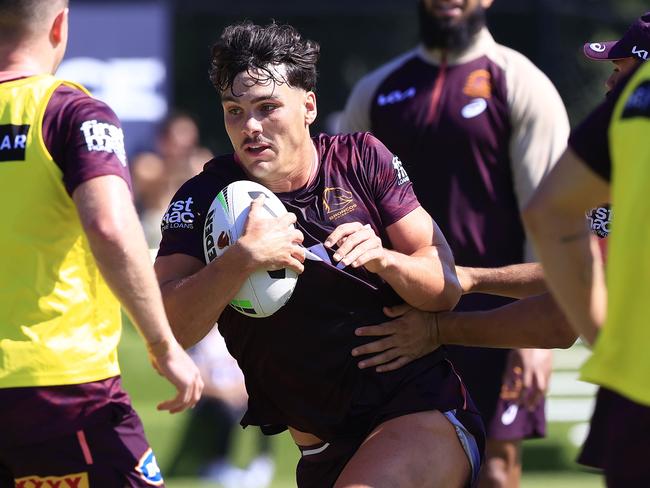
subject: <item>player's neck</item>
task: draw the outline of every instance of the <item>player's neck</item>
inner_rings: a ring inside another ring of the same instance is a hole
[[[318,152],[314,144],[310,138],[306,144],[301,149],[296,152],[294,163],[289,167],[293,168],[289,173],[273,181],[260,182],[276,193],[284,193],[298,190],[310,184],[316,177],[318,170]]]
[[[36,48],[30,49],[27,45],[18,49],[14,48],[0,47],[0,72],[15,72],[33,74],[44,74],[53,72],[53,62],[48,60],[46,56],[39,56]]]

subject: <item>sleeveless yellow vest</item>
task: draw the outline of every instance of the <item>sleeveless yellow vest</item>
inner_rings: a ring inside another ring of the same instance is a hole
[[[117,349],[121,331],[121,318],[119,304],[101,276],[86,239],[74,204],[64,187],[61,170],[53,160],[44,143],[42,131],[43,114],[54,90],[63,83],[85,91],[83,87],[44,74],[0,84],[0,203],[3,225],[0,242],[0,388],[76,384],[104,379],[118,374]]]
[[[615,212],[613,230],[609,237],[607,282],[608,286],[608,311],[606,323],[595,345],[593,355],[582,368],[582,376],[585,380],[605,386],[638,403],[650,406],[650,317],[649,313],[650,293],[650,202],[648,196],[650,186],[650,62],[646,62],[629,82],[614,110],[609,131],[610,148],[612,164],[612,206]]]

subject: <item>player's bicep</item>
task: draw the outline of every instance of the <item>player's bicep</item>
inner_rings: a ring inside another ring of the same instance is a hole
[[[386,228],[387,233],[393,249],[404,254],[410,255],[421,249],[432,246],[439,237],[435,235],[439,230],[430,216],[422,207],[418,207],[397,221]]]
[[[163,291],[167,287],[176,283],[183,279],[196,273],[206,265],[195,257],[185,254],[177,253],[163,256],[158,256],[155,261],[154,266],[155,272],[160,286]]]
[[[110,239],[113,235],[121,233],[127,224],[132,224],[137,218],[132,202],[130,190],[123,179],[114,175],[104,175],[89,179],[81,183],[74,189],[72,196],[84,231],[91,236],[96,236],[100,239]]]

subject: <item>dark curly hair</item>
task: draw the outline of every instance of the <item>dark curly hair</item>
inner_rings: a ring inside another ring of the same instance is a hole
[[[277,84],[287,83],[290,87],[298,87],[309,91],[315,88],[317,76],[316,64],[320,53],[320,45],[312,40],[303,39],[296,29],[289,25],[279,25],[273,22],[263,27],[247,21],[226,27],[219,39],[212,47],[212,55],[209,73],[211,82],[220,94],[228,89],[232,90],[234,80],[239,73],[246,72],[257,82],[272,81]],[[283,65],[287,68],[283,76],[272,68]]]

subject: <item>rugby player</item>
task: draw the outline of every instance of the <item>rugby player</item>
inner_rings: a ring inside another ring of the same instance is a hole
[[[5,226],[0,236],[0,249],[4,257],[0,272],[0,487],[54,486],[105,487],[163,486],[162,477],[140,421],[122,387],[116,353],[121,331],[120,301],[143,336],[154,368],[176,387],[177,395],[157,407],[177,413],[197,403],[203,386],[198,370],[175,339],[168,324],[142,232],[132,202],[121,124],[108,106],[92,98],[82,86],[52,77],[65,52],[68,30],[68,0],[0,0],[0,201]]]
[[[479,292],[492,293],[518,298],[531,297],[490,311],[476,312],[442,312],[436,315],[401,306],[386,310],[387,315],[400,318],[392,322],[358,329],[357,334],[365,336],[386,336],[377,341],[354,349],[352,354],[360,356],[375,353],[373,357],[360,361],[360,367],[375,367],[379,371],[390,371],[444,344],[454,344],[499,347],[569,347],[577,336],[549,294],[534,296],[546,292],[542,271],[533,264],[523,264],[504,269],[456,268],[465,293]],[[615,69],[605,84],[611,91],[642,62],[650,48],[650,15],[646,13],[634,22],[619,41],[593,42],[585,44],[584,52],[591,59],[612,61]],[[633,415],[635,408],[615,393],[604,387],[599,389],[589,434],[578,460],[581,464],[601,468],[613,463],[609,459],[614,453],[608,446],[607,440],[612,428],[611,418],[629,410]],[[608,204],[601,204],[588,212],[589,226],[600,248],[605,251],[609,232],[611,211]]]
[[[607,85],[611,91],[607,99],[575,130],[570,139],[569,148],[552,174],[529,205],[526,221],[549,270],[549,282],[576,329],[594,345],[594,354],[583,367],[582,378],[600,385],[589,434],[578,460],[582,464],[603,469],[608,487],[645,486],[650,482],[650,468],[637,454],[650,451],[647,437],[639,434],[650,427],[650,392],[647,387],[648,367],[644,348],[648,341],[647,327],[644,322],[643,302],[647,278],[650,274],[646,241],[638,224],[648,217],[644,207],[649,157],[642,141],[647,133],[650,112],[648,64],[627,84],[627,78],[646,60],[650,51],[650,13],[646,13],[634,22],[619,41],[585,44],[585,54],[596,59],[612,59],[616,68]],[[616,206],[616,228],[608,253],[608,291],[605,286],[598,248],[588,243],[575,223],[575,206],[608,198],[611,191],[611,200]],[[543,231],[540,226],[541,212],[561,216],[556,232]],[[557,180],[571,176],[577,184],[572,193]],[[569,263],[560,264],[560,252],[576,258]],[[570,265],[568,270],[560,269],[559,265]],[[567,229],[571,229],[572,235],[567,239]],[[614,185],[610,187],[613,171]]]
[[[496,43],[485,26],[485,13],[493,0],[418,0],[421,44],[387,63],[361,79],[353,89],[340,122],[341,132],[369,130],[400,158],[413,181],[416,194],[423,206],[438,222],[460,266],[490,268],[534,260],[521,223],[519,210],[566,146],[569,128],[567,115],[559,95],[547,77],[521,54]],[[474,397],[487,425],[487,459],[481,478],[483,487],[518,487],[521,471],[521,440],[545,435],[544,395],[551,369],[551,351],[488,349],[452,347],[449,355]],[[486,310],[508,303],[505,298],[475,293],[463,297],[456,310]],[[518,408],[518,403],[531,396],[540,399],[534,411]],[[518,395],[509,385],[522,385]]]
[[[612,425],[611,419],[627,414],[634,416],[639,407],[605,386],[599,388],[587,438],[584,443],[578,459],[579,463],[604,470],[607,478],[613,478],[612,470],[628,469],[625,461],[622,466],[617,459],[618,454],[611,451],[609,441],[613,429],[618,428]],[[646,61],[650,52],[650,11],[633,22],[621,38],[616,41],[588,42],[584,47],[585,56],[595,60],[610,60],[614,65],[613,71],[606,83],[608,91],[613,90],[620,82],[628,77],[642,62]],[[611,209],[608,204],[599,206],[588,213],[591,231],[599,237],[600,251],[606,256],[606,243],[610,227]]]
[[[190,227],[163,226],[163,237],[155,266],[172,327],[184,346],[192,345],[208,333],[217,321],[227,346],[244,373],[250,403],[241,425],[259,425],[267,435],[288,429],[302,453],[297,468],[298,487],[397,486],[404,487],[463,487],[476,481],[484,442],[481,421],[459,377],[440,350],[425,356],[390,375],[359,369],[348,350],[364,342],[353,334],[358,326],[385,321],[381,306],[403,302],[428,310],[450,309],[461,297],[451,252],[439,229],[417,200],[400,161],[368,132],[341,136],[309,135],[317,110],[315,86],[319,46],[288,26],[241,23],[226,28],[212,50],[211,79],[222,101],[226,129],[235,152],[208,161],[202,173],[185,183],[172,200],[187,205],[194,219]],[[242,236],[219,257],[205,265],[202,235],[207,211],[218,192],[231,182],[243,179],[255,180],[274,191],[291,213],[277,219],[262,218],[263,197],[253,201]],[[227,306],[249,275],[256,270],[275,270],[288,267],[301,274],[290,301],[268,318],[251,318]],[[332,262],[305,260],[304,249],[323,243]]]

